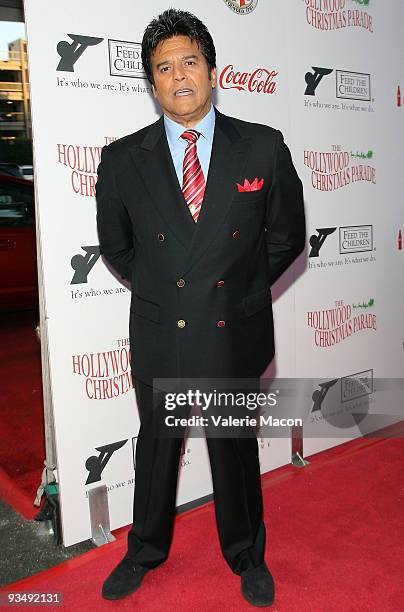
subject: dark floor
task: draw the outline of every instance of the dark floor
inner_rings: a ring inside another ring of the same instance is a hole
[[[95,547],[90,540],[68,548],[56,544],[54,536],[47,533],[43,522],[29,521],[23,518],[0,499],[0,587],[1,587],[56,565],[66,560],[88,551]]]
[[[2,388],[0,413],[3,445],[0,451],[0,465],[22,494],[31,500],[35,497],[37,487],[40,482],[45,453],[43,415],[40,346],[35,331],[38,320],[37,310],[0,313],[0,327],[2,342],[0,353]],[[4,586],[61,563],[94,547],[90,540],[67,549],[56,543],[55,537],[46,530],[45,523],[26,519],[0,499],[0,586]],[[27,435],[30,435],[30,448],[26,448]],[[21,369],[26,374],[21,382]]]

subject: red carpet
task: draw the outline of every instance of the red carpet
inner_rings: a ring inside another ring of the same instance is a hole
[[[12,506],[27,518],[32,518],[39,510],[32,505],[40,482],[45,453],[40,346],[35,330],[38,323],[38,315],[34,310],[15,313],[0,313],[0,323],[1,341],[0,346],[1,396],[0,400],[2,441],[0,449],[0,497]]]
[[[356,440],[311,458],[311,464],[302,470],[288,466],[270,473],[263,481],[266,522],[268,531],[267,560],[278,588],[272,610],[286,612],[391,612],[403,609],[404,593],[403,569],[404,513],[403,469],[404,439]],[[212,503],[178,517],[170,559],[161,567],[147,575],[141,588],[137,593],[119,602],[106,602],[99,596],[103,580],[125,553],[125,538],[15,584],[7,589],[53,592],[58,591],[64,595],[63,609],[107,610],[178,611],[210,610],[214,611],[253,610],[243,599],[239,591],[239,578],[230,572],[221,556],[217,538]]]

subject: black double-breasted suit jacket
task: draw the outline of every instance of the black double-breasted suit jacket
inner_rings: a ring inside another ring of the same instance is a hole
[[[305,224],[302,184],[293,165],[290,153],[279,131],[267,126],[242,121],[224,115],[215,109],[216,121],[210,162],[204,198],[199,218],[195,223],[183,197],[169,150],[162,117],[154,123],[103,148],[96,189],[97,199],[97,221],[101,253],[120,274],[131,281],[130,332],[132,370],[135,378],[152,385],[153,378],[254,377],[261,375],[274,355],[274,343],[271,286],[305,247]],[[251,184],[255,178],[264,179],[261,190],[238,192],[237,183],[243,185],[246,177]]]

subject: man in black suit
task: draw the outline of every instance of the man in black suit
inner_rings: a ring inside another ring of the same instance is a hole
[[[212,91],[216,85],[216,56],[213,41],[204,24],[188,12],[170,9],[148,24],[142,43],[142,61],[154,95],[165,113],[157,122],[104,147],[98,173],[97,192],[97,220],[101,251],[115,269],[132,283],[130,326],[132,368],[141,423],[136,452],[136,478],[133,525],[128,537],[128,552],[103,585],[103,597],[115,600],[137,590],[145,574],[167,559],[172,534],[181,439],[154,435],[158,410],[153,399],[153,378],[259,378],[275,354],[270,287],[304,249],[305,227],[302,187],[281,133],[273,128],[227,117],[212,106]],[[207,437],[212,473],[217,524],[222,552],[232,571],[240,575],[243,597],[256,606],[270,605],[274,598],[274,582],[264,560],[265,540],[257,438],[237,436],[229,438]]]

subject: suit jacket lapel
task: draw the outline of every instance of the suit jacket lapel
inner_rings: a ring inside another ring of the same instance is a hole
[[[233,197],[236,193],[236,182],[241,175],[246,162],[251,144],[251,139],[243,139],[228,118],[215,109],[216,113],[215,129],[208,175],[204,198],[199,217],[195,227],[188,255],[185,274],[205,252],[219,230],[227,214],[232,202]]]
[[[131,150],[133,160],[152,198],[153,203],[173,233],[184,247],[189,249],[195,229],[195,223],[187,206],[181,189],[179,185],[167,140],[164,127],[163,116],[151,126],[140,146],[134,146]]]
[[[195,223],[188,208],[179,185],[165,133],[163,116],[150,127],[141,145],[135,145],[131,150],[133,160],[152,198],[152,201],[173,233],[188,251],[185,269],[181,271],[184,275],[203,254],[214,238],[225,218],[236,192],[236,182],[241,175],[246,162],[251,143],[251,139],[243,139],[228,118],[215,109],[216,114],[215,129],[208,175],[203,203],[197,223]]]

